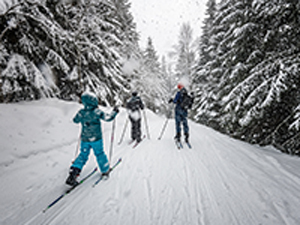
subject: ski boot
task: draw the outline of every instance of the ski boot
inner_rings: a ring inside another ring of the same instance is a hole
[[[191,149],[192,147],[189,141],[189,133],[185,133],[185,141],[188,147]]]
[[[81,171],[80,169],[75,167],[71,167],[70,169],[69,176],[66,181],[66,185],[67,184],[71,186],[75,186],[79,184],[79,183],[76,179],[79,175]]]
[[[103,180],[107,180],[109,177],[109,173],[111,172],[111,168],[108,168],[110,169],[106,172],[102,173],[102,178]]]
[[[174,139],[175,141],[175,143],[178,149],[179,149],[183,148],[180,138],[181,134],[180,136],[180,133],[177,133]]]
[[[180,143],[181,142],[180,137],[181,137],[180,133],[177,133],[175,137],[174,136],[175,141]]]
[[[189,133],[185,133],[185,142],[188,143],[189,143]]]

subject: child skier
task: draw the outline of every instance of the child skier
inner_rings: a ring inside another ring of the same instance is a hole
[[[142,110],[144,109],[144,105],[141,99],[136,91],[135,90],[132,94],[132,96],[127,102],[127,103],[126,107],[128,112],[129,118],[131,122],[131,136],[132,140],[136,140],[138,142],[142,141],[141,140],[141,114],[140,109]]]
[[[101,125],[101,120],[108,121],[112,121],[116,116],[119,111],[117,107],[115,107],[110,115],[106,114],[98,108],[98,101],[97,97],[92,93],[86,92],[82,94],[81,99],[84,108],[80,110],[76,115],[73,120],[74,123],[81,123],[82,127],[81,134],[81,138],[80,153],[73,163],[70,169],[69,176],[66,181],[66,184],[73,186],[79,184],[76,180],[88,159],[91,149],[93,149],[100,170],[103,176],[108,177],[110,171],[110,167],[109,162],[105,153],[103,149],[103,145]]]

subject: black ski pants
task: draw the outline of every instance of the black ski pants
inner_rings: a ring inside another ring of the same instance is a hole
[[[129,118],[131,122],[131,137],[132,139],[137,141],[138,142],[142,141],[141,140],[141,118],[137,120],[132,119],[134,118],[129,117]]]

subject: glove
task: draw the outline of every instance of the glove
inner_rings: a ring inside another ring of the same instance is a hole
[[[168,102],[168,103],[172,103],[173,101],[173,99],[171,97]]]
[[[117,106],[116,105],[113,109],[113,111],[116,111],[114,112],[119,113],[119,110]]]

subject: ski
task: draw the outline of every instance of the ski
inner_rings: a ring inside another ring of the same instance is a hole
[[[136,147],[145,139],[146,135],[142,135],[144,136],[142,137],[140,142],[136,142],[133,146],[132,148],[135,148]]]
[[[43,211],[44,214],[49,208],[50,208],[54,205],[64,197],[71,192],[77,187],[89,178],[97,171],[97,166],[95,169],[82,179],[81,179],[77,185],[73,186],[68,189],[61,195],[46,207]]]
[[[188,142],[186,142],[186,143],[189,149],[190,148],[191,150],[192,147],[190,143]]]
[[[110,173],[122,162],[122,158],[118,158],[120,159],[110,168]],[[100,178],[96,180],[92,187],[94,187],[102,180],[103,176],[101,175],[100,174]]]
[[[136,140],[130,140],[128,143],[128,145],[130,145]]]
[[[175,143],[178,149],[179,150],[183,148],[183,146],[181,142],[176,140],[175,139]]]

